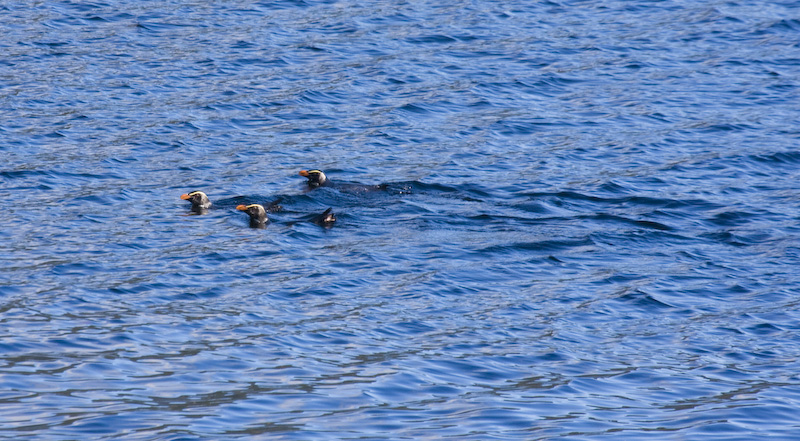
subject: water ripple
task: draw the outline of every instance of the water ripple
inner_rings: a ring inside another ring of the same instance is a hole
[[[403,3],[306,1],[195,3],[176,0],[155,5],[106,1],[0,5],[5,24],[0,65],[0,201],[0,350],[0,438],[177,439],[488,439],[613,438],[794,439],[797,402],[798,261],[797,126],[796,21],[788,2],[697,4],[682,2]],[[270,205],[268,227],[252,230],[237,204]],[[194,189],[208,193],[214,207],[199,216],[178,196]],[[308,191],[299,169],[323,169],[336,185]],[[330,206],[338,217],[332,229],[309,221]]]

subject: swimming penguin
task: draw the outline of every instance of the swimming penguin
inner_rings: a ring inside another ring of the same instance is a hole
[[[308,178],[307,184],[310,189],[312,189],[323,186],[333,187],[342,192],[349,193],[365,193],[377,191],[384,191],[388,188],[388,184],[370,185],[366,185],[354,183],[331,182],[321,170],[301,170],[298,175]]]
[[[238,205],[236,208],[237,210],[246,212],[250,218],[250,228],[264,228],[268,220],[265,209],[262,205],[258,204],[251,204],[249,205]]]
[[[181,200],[187,200],[192,203],[191,211],[198,213],[203,213],[209,209],[212,205],[206,194],[201,191],[194,191],[189,193],[180,195]]]
[[[334,213],[332,213],[332,208],[328,208],[322,213],[318,215],[311,219],[311,222],[324,227],[328,227],[332,226],[335,222],[336,218]]]
[[[314,188],[322,186],[328,185],[329,182],[326,176],[322,171],[318,170],[301,170],[298,175],[308,178],[307,183],[309,187]]]

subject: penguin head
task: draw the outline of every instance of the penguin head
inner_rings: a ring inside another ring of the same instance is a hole
[[[251,204],[249,205],[238,205],[236,208],[237,210],[246,212],[250,216],[251,225],[256,224],[264,224],[268,220],[265,209],[262,205],[258,204]]]
[[[211,207],[211,203],[206,194],[201,191],[194,191],[189,193],[181,195],[180,199],[190,201],[193,209],[207,209]]]
[[[308,180],[307,182],[310,187],[317,187],[325,185],[327,182],[327,178],[323,172],[319,170],[300,170],[299,175],[307,178]]]

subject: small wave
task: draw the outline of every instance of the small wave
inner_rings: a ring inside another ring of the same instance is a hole
[[[434,35],[429,35],[406,38],[406,42],[417,45],[442,44],[454,43],[458,41],[456,38],[447,35],[439,34],[432,34]]]
[[[584,238],[566,239],[549,239],[538,241],[515,242],[509,244],[493,245],[479,249],[477,253],[504,253],[518,251],[530,252],[531,251],[546,253],[569,250],[577,250],[575,249],[586,250],[596,245],[590,237],[582,237]]]
[[[800,163],[800,151],[782,151],[769,154],[752,155],[748,157],[754,161],[771,165],[790,165],[794,166]]]
[[[534,200],[551,198],[554,199],[591,202],[605,205],[624,206],[642,206],[675,209],[691,208],[695,209],[709,210],[721,207],[719,205],[700,199],[676,199],[634,195],[621,197],[604,197],[572,191],[544,192],[525,191],[517,194]]]
[[[604,213],[584,217],[601,221],[609,221],[627,224],[647,229],[651,229],[661,231],[670,231],[674,228],[659,222],[647,220],[640,220],[632,219],[622,216]]]
[[[671,309],[676,307],[661,300],[659,300],[652,295],[639,289],[635,289],[618,296],[616,300],[649,310],[656,309]]]

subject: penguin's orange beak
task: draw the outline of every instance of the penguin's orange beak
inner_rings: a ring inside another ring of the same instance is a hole
[[[306,170],[301,170],[299,173],[300,176],[307,177],[309,176],[309,172]]]
[[[247,207],[244,205],[238,205],[236,208],[237,210],[242,211],[247,211]]]
[[[185,200],[189,200],[190,198],[189,194],[182,194],[180,197],[180,199]]]

